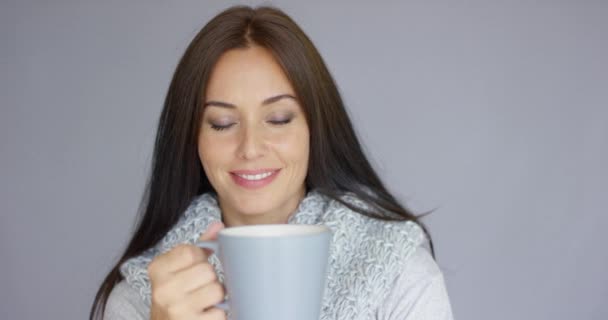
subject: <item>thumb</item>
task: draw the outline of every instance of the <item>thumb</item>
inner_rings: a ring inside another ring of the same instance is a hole
[[[224,224],[221,222],[215,222],[211,224],[210,224],[205,232],[200,236],[199,240],[202,241],[215,240],[217,237],[218,232],[224,229]]]

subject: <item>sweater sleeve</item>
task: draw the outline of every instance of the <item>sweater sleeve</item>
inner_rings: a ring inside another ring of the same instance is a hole
[[[443,276],[438,266],[430,254],[424,247],[420,246],[416,250],[408,260],[406,265],[384,303],[378,311],[377,320],[453,320],[452,311]]]
[[[145,304],[137,292],[123,280],[114,287],[110,294],[106,305],[103,320],[145,320],[149,318],[149,309]]]

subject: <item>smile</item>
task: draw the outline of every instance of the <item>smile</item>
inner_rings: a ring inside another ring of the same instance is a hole
[[[281,169],[273,170],[269,170],[267,169],[263,171],[260,170],[243,172],[241,171],[231,172],[231,176],[234,182],[238,185],[245,188],[250,189],[255,189],[263,187],[271,183],[278,175]]]
[[[274,173],[272,172],[267,172],[265,173],[253,175],[240,174],[236,174],[241,178],[246,179],[251,181],[255,181],[263,179],[268,177]]]

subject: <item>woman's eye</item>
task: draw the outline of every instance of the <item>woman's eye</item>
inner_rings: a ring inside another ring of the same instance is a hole
[[[225,130],[229,128],[235,124],[231,123],[233,124],[221,125],[211,123],[212,130],[213,129],[217,131],[220,131]]]
[[[288,123],[291,122],[292,119],[290,118],[286,118],[288,119],[273,120],[269,120],[268,122],[275,125],[283,125]]]

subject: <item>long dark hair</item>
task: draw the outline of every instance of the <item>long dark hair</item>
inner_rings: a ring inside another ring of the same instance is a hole
[[[189,45],[176,68],[164,102],[164,107],[159,120],[152,162],[152,170],[143,198],[137,228],[123,255],[112,269],[99,288],[90,312],[90,319],[102,318],[109,293],[121,279],[119,267],[122,263],[156,244],[173,226],[195,196],[213,190],[202,168],[197,152],[197,135],[199,128],[205,89],[213,66],[220,56],[228,50],[247,47],[253,44],[264,47],[270,51],[284,70],[295,91],[306,116],[310,132],[310,155],[308,171],[305,181],[307,189],[314,189],[331,198],[341,202],[362,214],[383,220],[410,220],[419,223],[428,235],[431,251],[434,257],[433,243],[427,230],[419,220],[423,216],[416,216],[399,203],[385,187],[365,156],[348,116],[336,85],[320,55],[310,40],[294,21],[279,9],[264,6],[256,8],[236,5],[220,13],[204,26]],[[354,194],[372,206],[356,207],[341,198],[347,193]]]

